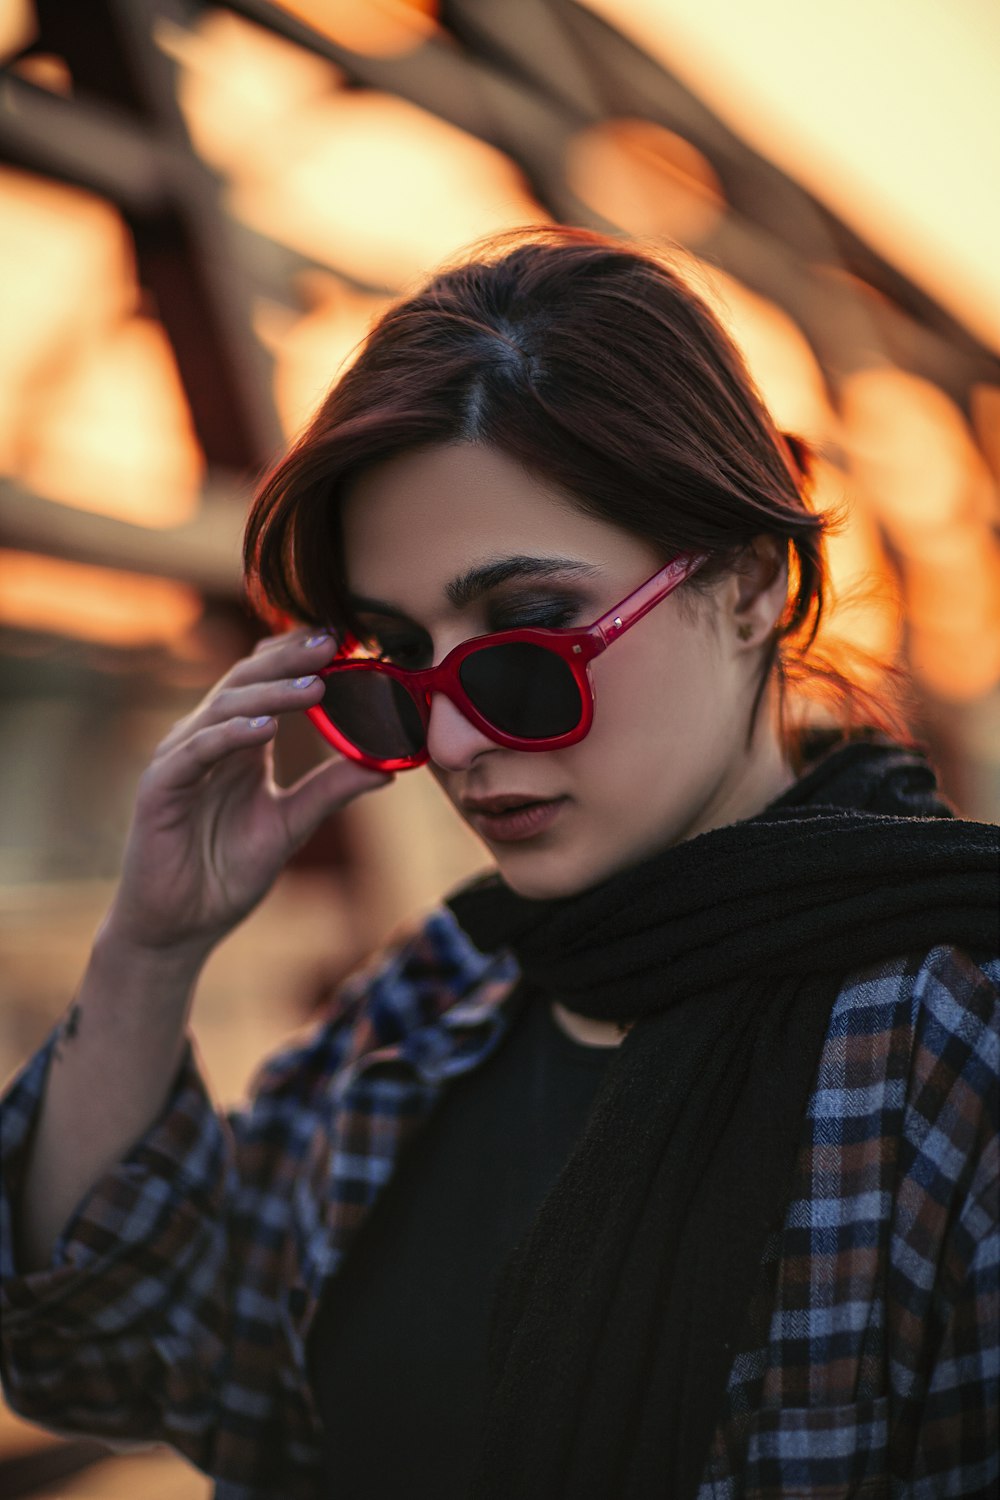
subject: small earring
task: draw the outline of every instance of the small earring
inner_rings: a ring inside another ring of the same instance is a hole
[[[754,628],[752,624],[748,622],[743,622],[738,626],[737,633],[741,640],[746,641],[752,636]]]

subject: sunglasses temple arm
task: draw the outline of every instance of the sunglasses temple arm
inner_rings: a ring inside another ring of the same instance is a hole
[[[671,592],[695,573],[708,560],[708,553],[685,553],[677,556],[618,606],[599,619],[592,628],[601,640],[602,648],[609,645],[638,621]]]

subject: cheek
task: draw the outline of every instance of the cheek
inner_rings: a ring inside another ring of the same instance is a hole
[[[604,670],[594,673],[596,711],[593,730],[580,747],[576,768],[581,789],[627,818],[634,807],[642,817],[657,798],[694,793],[701,777],[711,777],[728,755],[733,733],[725,673],[709,640],[683,635],[674,637],[663,650],[622,653],[617,662],[612,651],[596,664]]]
[[[689,632],[673,632],[664,642],[641,643],[644,649],[624,650],[631,643],[623,640],[617,660],[613,650],[596,662],[593,678],[595,690],[595,730],[610,748],[615,743],[639,748],[662,742],[662,738],[705,724],[715,716],[718,685],[710,644]]]

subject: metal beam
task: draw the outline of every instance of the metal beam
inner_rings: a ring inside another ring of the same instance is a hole
[[[9,480],[0,480],[0,512],[3,516],[3,544],[9,547],[67,560],[172,579],[189,584],[209,596],[229,601],[241,597],[241,546],[246,497],[234,489],[211,489],[203,495],[199,509],[191,521],[172,528],[154,529],[67,506],[38,495]]]
[[[678,132],[706,155],[721,179],[729,208],[719,228],[699,247],[699,252],[787,310],[806,334],[828,376],[849,373],[876,352],[905,360],[915,372],[938,382],[967,411],[970,384],[998,379],[997,357],[962,324],[887,261],[807,191],[747,145],[674,75],[607,23],[571,0],[534,0],[540,35],[556,26],[574,54],[572,66],[554,46],[530,45],[533,36],[490,0],[449,0],[442,11],[456,38],[430,36],[406,53],[385,57],[354,52],[292,16],[270,0],[222,0],[227,8],[332,62],[356,82],[395,93],[504,151],[521,167],[543,205],[559,220],[611,231],[618,229],[573,195],[565,179],[566,149],[578,130],[607,118],[633,114]],[[844,269],[871,285],[886,301],[864,301],[846,280],[838,285],[829,269]],[[519,15],[531,9],[531,0],[519,0]]]
[[[238,253],[239,237],[222,205],[221,183],[193,151],[177,102],[174,64],[154,42],[154,22],[169,12],[180,22],[190,21],[190,11],[167,0],[90,0],[87,6],[68,6],[60,0],[38,0],[39,37],[35,49],[51,49],[65,58],[79,96],[65,101],[8,74],[0,92],[0,154],[18,165],[105,196],[120,209],[134,236],[139,278],[165,328],[175,354],[197,435],[211,467],[255,473],[271,462],[284,443],[271,388],[272,363],[252,330],[252,292]]]

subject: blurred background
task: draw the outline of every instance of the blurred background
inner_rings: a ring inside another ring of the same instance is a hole
[[[847,523],[831,544],[839,605],[824,628],[828,647],[851,641],[900,664],[912,679],[919,730],[964,814],[1000,818],[1000,96],[1000,9],[988,0],[841,0],[833,7],[790,0],[325,0],[0,0],[0,1072],[7,1074],[36,1046],[71,997],[92,934],[111,895],[136,780],[157,741],[256,637],[240,594],[239,539],[253,483],[301,426],[387,301],[477,236],[505,227],[554,219],[668,242],[736,336],[779,423],[818,446],[820,502],[846,506]],[[238,1101],[255,1064],[367,950],[484,860],[421,771],[331,821],[207,970],[196,1014],[200,1046],[221,1101]],[[6,1414],[0,1425],[3,1494],[204,1497],[206,1484],[163,1454],[103,1461],[102,1450],[43,1438]],[[321,752],[310,726],[282,726],[278,772],[291,780]]]

